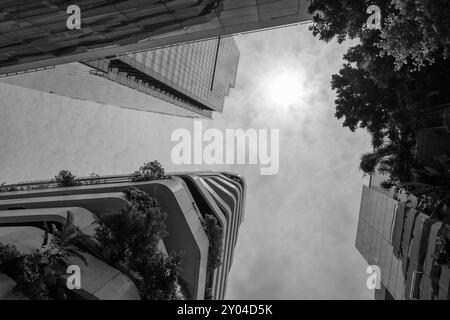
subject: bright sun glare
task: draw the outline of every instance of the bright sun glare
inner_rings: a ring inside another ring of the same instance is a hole
[[[283,72],[270,77],[268,80],[266,88],[266,93],[268,96],[268,102],[277,108],[281,108],[286,109],[292,104],[296,102],[301,98],[302,94],[302,80],[298,74],[287,72]]]

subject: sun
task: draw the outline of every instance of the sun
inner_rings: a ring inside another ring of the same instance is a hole
[[[301,75],[297,74],[293,72],[282,72],[280,73],[274,74],[269,77],[266,82],[265,88],[268,102],[277,108],[288,109],[290,105],[297,102],[301,99],[302,95],[302,88],[303,84]]]

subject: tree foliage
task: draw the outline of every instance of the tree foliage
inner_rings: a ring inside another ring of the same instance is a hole
[[[363,172],[370,174],[376,171],[388,174],[391,178],[390,183],[408,179],[410,168],[416,165],[413,158],[413,150],[417,131],[428,126],[427,109],[437,104],[450,101],[450,95],[447,87],[450,80],[450,64],[445,55],[449,35],[448,31],[449,7],[444,1],[414,0],[401,1],[321,0],[312,0],[309,9],[310,14],[316,12],[311,29],[314,35],[327,42],[335,38],[340,43],[347,39],[357,39],[358,43],[349,49],[344,56],[344,66],[332,79],[331,84],[336,93],[336,117],[343,120],[343,126],[353,131],[359,128],[364,128],[371,134],[373,151],[362,155],[360,167]],[[366,10],[372,4],[378,5],[381,9],[384,18],[382,30],[368,30],[365,25],[368,17]]]
[[[435,262],[439,265],[443,266],[450,267],[450,240],[447,235],[448,234],[444,233],[438,238],[437,243],[437,248],[438,248],[437,252],[433,257]]]
[[[450,7],[447,0],[392,0],[392,10],[386,17],[380,41],[378,45],[382,50],[383,54],[392,55],[395,59],[396,70],[404,67],[417,70],[434,63],[437,55],[441,55],[448,59],[450,44]]]
[[[62,276],[65,274],[68,264],[69,257],[74,256],[78,257],[86,263],[86,260],[74,243],[84,238],[84,237],[73,224],[73,216],[68,211],[66,222],[60,230],[52,224],[52,235],[49,235],[47,230],[41,247],[28,254],[20,253],[15,246],[8,244],[0,244],[0,271],[12,277],[16,282],[14,291],[22,294],[28,298],[34,300],[47,300],[60,299],[65,300],[69,298],[65,290],[65,282]]]
[[[381,9],[383,16],[386,11],[388,1],[380,0],[310,0],[310,5],[307,11],[313,15],[313,24],[310,28],[314,36],[318,36],[320,40],[327,42],[335,39],[340,43],[348,39],[362,38],[363,34],[368,34],[379,33],[379,31],[373,30],[369,30],[365,27],[368,17],[366,13],[367,8],[371,5],[378,5]]]
[[[167,234],[165,226],[166,215],[161,211],[157,201],[153,199],[146,193],[134,188],[125,191],[127,198],[132,204],[122,208],[116,213],[103,217],[95,233],[95,237],[100,244],[101,250],[109,263],[122,265],[130,271],[143,299],[153,300],[158,299],[179,299],[178,271],[177,267],[181,260],[181,256],[175,253],[165,254],[160,251],[159,244]]]
[[[161,164],[158,161],[154,160],[156,161],[149,162],[140,167],[140,169],[134,172],[130,177],[131,180],[136,182],[145,181],[157,180],[169,178],[166,176],[165,171]]]
[[[80,183],[76,180],[76,176],[71,173],[70,171],[66,170],[62,170],[55,176],[55,180],[58,187],[65,187],[78,186]]]
[[[208,237],[209,242],[208,257],[208,266],[213,269],[219,267],[222,263],[223,241],[223,228],[219,225],[217,220],[214,216],[210,214],[206,214],[202,219],[203,227]]]

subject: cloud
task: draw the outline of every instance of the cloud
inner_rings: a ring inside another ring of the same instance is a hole
[[[363,132],[349,133],[334,117],[334,94],[330,88],[330,76],[339,70],[345,47],[335,43],[325,44],[313,38],[305,25],[236,37],[241,53],[236,88],[232,89],[224,107],[224,113],[216,115],[212,121],[204,121],[204,128],[280,128],[280,172],[274,176],[259,176],[259,166],[207,167],[177,167],[170,162],[171,143],[170,135],[175,128],[192,128],[192,120],[108,106],[1,84],[0,89],[3,105],[0,109],[0,183],[50,178],[60,169],[68,169],[81,176],[94,171],[100,174],[116,174],[132,172],[146,161],[157,159],[170,171],[179,170],[224,169],[243,173],[248,183],[248,192],[245,221],[241,227],[229,280],[227,298],[254,299],[368,298],[373,295],[365,287],[365,263],[355,249],[354,244],[362,181],[358,166],[359,155],[370,147],[369,139]],[[301,77],[301,99],[292,103],[286,108],[279,108],[276,100],[268,102],[265,93],[272,76],[282,72],[290,72]]]
[[[217,116],[214,125],[238,125],[245,128],[254,127],[280,127],[280,171],[278,175],[269,177],[260,177],[249,167],[244,174],[248,182],[247,217],[241,228],[229,282],[227,298],[248,299],[318,299],[369,298],[373,295],[365,287],[365,264],[354,247],[362,179],[358,167],[359,154],[368,147],[369,139],[364,133],[351,134],[334,117],[334,93],[330,88],[331,75],[339,70],[346,47],[333,43],[326,45],[313,38],[306,27],[294,27],[237,37],[241,55],[237,85],[227,100],[223,115]],[[288,71],[302,76],[302,98],[283,111],[277,110],[277,105],[269,105],[264,98],[264,91],[269,82],[265,81],[266,76]]]

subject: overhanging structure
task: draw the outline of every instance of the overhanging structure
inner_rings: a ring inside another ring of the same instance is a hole
[[[15,0],[1,0],[0,5],[0,74],[14,73],[68,63],[105,58],[121,54],[193,41],[232,35],[240,33],[298,23],[312,19],[307,12],[308,0],[171,0],[161,1],[151,0],[147,1],[133,0],[85,0],[81,1],[63,0],[28,0],[19,2]],[[68,5],[79,5],[81,12],[81,29],[68,30],[66,23],[69,16],[66,12]]]
[[[224,299],[226,292],[227,279],[231,264],[239,227],[243,220],[246,186],[243,178],[235,174],[206,172],[174,174],[169,179],[141,182],[131,182],[128,176],[110,176],[101,178],[101,183],[89,184],[90,179],[80,179],[82,186],[60,188],[54,187],[54,181],[46,181],[18,184],[14,186],[29,189],[40,185],[48,188],[24,191],[0,192],[0,242],[8,242],[8,239],[22,247],[29,247],[26,239],[38,237],[36,227],[40,222],[47,221],[63,223],[65,211],[73,212],[76,226],[86,235],[93,235],[97,218],[110,214],[128,203],[122,191],[130,187],[135,187],[149,194],[158,200],[162,211],[167,213],[166,227],[169,234],[164,240],[163,246],[167,251],[184,252],[179,269],[185,296],[190,299],[204,299],[207,292],[214,299]],[[221,266],[214,268],[208,267],[208,258],[209,240],[200,220],[207,214],[212,214],[217,220],[224,233]],[[121,296],[114,296],[105,288],[93,285],[86,292],[85,296],[98,299],[136,299],[136,291],[131,281],[119,273],[105,281],[110,287],[123,286],[115,289],[126,293]],[[110,266],[92,258],[98,270],[107,270]],[[118,284],[115,279],[119,276],[123,278]],[[94,273],[88,267],[84,273]],[[4,236],[4,228],[9,228]],[[3,280],[10,282],[12,280],[7,278]]]

